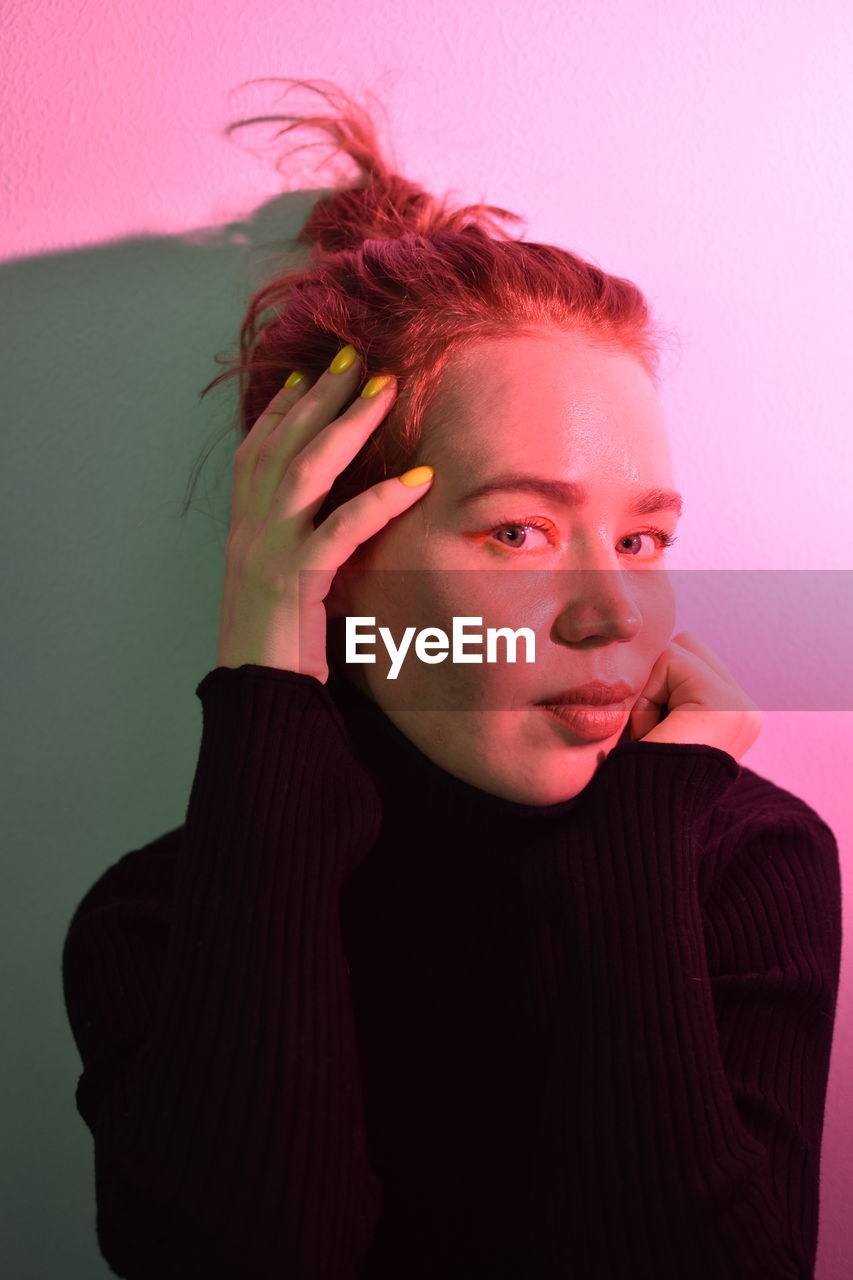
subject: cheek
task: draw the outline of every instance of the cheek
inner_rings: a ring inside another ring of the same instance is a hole
[[[399,626],[415,626],[418,630],[428,627],[439,628],[451,635],[454,617],[482,614],[485,601],[482,591],[478,594],[471,589],[477,585],[477,574],[463,570],[448,570],[445,564],[438,563],[434,565],[424,564],[400,574],[389,575],[389,596],[393,596],[393,612]]]
[[[643,611],[643,627],[662,648],[668,643],[675,626],[677,606],[673,584],[668,573],[656,575],[657,580],[653,583],[640,601]]]
[[[543,570],[513,570],[450,575],[466,582],[469,588],[462,601],[456,589],[457,612],[482,616],[484,627],[530,628],[534,632],[537,663],[546,660],[564,623],[570,620],[571,584],[564,575]],[[633,630],[627,624],[624,634],[635,660],[645,659],[650,667],[669,642],[674,629],[677,609],[673,588],[668,574],[637,571],[634,580],[624,579],[624,593],[617,602],[624,619],[633,617],[637,620]],[[589,607],[589,599],[581,592],[577,599],[577,609],[583,610]]]

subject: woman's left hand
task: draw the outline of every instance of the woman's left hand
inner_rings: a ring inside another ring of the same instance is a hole
[[[703,744],[721,749],[739,760],[753,744],[761,732],[763,717],[757,705],[737,683],[719,657],[691,632],[683,631],[676,636],[655,662],[645,686],[630,715],[627,741]],[[668,705],[668,713],[661,718],[663,705]]]

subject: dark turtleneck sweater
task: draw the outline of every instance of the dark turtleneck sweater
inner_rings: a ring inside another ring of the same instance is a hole
[[[327,685],[302,674],[250,665],[210,671],[197,687],[203,718],[200,752],[184,825],[119,858],[85,894],[71,921],[63,953],[64,1000],[83,1065],[76,1107],[93,1135],[98,1242],[114,1274],[132,1280],[802,1280],[813,1276],[818,1226],[821,1136],[840,968],[841,886],[838,847],[831,829],[805,802],[710,746],[621,741],[578,795],[559,804],[529,807],[485,792],[440,769],[335,668]]]

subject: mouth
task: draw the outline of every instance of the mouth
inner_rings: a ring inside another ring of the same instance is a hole
[[[619,702],[623,703],[634,695],[630,685],[623,680],[610,684],[596,679],[582,685],[548,694],[538,701],[542,705],[552,706],[564,704],[590,706],[605,706]]]
[[[597,705],[593,704],[576,703],[537,704],[551,719],[574,736],[585,741],[598,741],[612,737],[624,727],[624,721],[628,711],[628,698]]]

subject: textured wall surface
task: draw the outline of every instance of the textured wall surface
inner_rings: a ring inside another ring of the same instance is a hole
[[[195,685],[214,664],[232,441],[211,457],[188,519],[175,518],[194,460],[231,416],[230,399],[197,395],[218,370],[213,355],[234,342],[259,251],[296,231],[329,174],[318,151],[301,153],[283,176],[274,170],[269,129],[222,135],[229,121],[275,106],[276,86],[245,83],[263,76],[325,77],[356,93],[370,89],[384,102],[401,171],[428,186],[521,212],[527,239],[558,243],[637,283],[682,345],[664,364],[662,396],[671,434],[674,475],[687,500],[673,569],[834,571],[840,607],[853,562],[848,516],[853,465],[850,225],[853,188],[853,7],[845,0],[683,0],[495,0],[466,8],[453,0],[334,0],[306,7],[263,0],[33,0],[1,7],[2,214],[0,260],[4,422],[3,510],[4,832],[8,1020],[4,1179],[8,1219],[0,1268],[18,1280],[106,1276],[94,1239],[91,1141],[72,1105],[78,1062],[61,1003],[59,951],[72,908],[106,865],[183,820],[201,729]],[[850,785],[853,702],[772,708],[745,763],[806,799],[832,825],[842,850],[848,919],[853,866]],[[849,1277],[853,1256],[849,1195],[853,1180],[853,1011],[846,945],[823,1150],[819,1280]],[[797,647],[812,656],[838,650],[839,623],[800,611]],[[766,662],[780,664],[792,637],[766,634]]]

